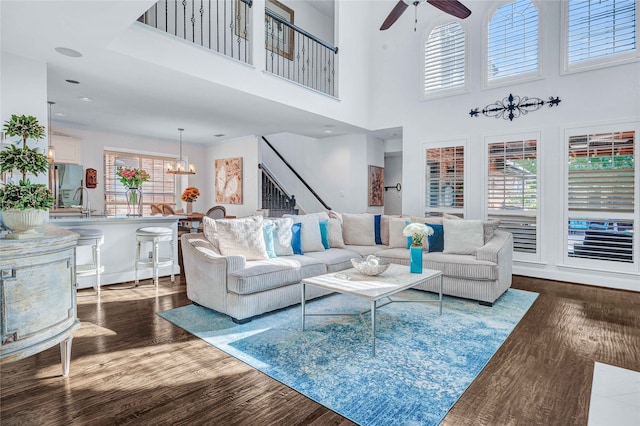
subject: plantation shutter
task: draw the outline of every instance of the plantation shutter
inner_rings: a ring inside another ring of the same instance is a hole
[[[574,136],[569,138],[568,151],[569,157],[567,190],[568,198],[568,255],[572,257],[632,263],[634,258],[633,247],[634,223],[637,216],[635,209],[635,173],[634,131]]]
[[[453,147],[431,148],[426,150],[426,191],[427,209],[429,210],[441,208],[442,211],[450,209],[460,209],[464,207],[464,146],[451,146]]]
[[[151,176],[150,180],[142,184],[143,202],[143,214],[150,214],[150,204],[157,203],[164,203],[175,207],[176,203],[174,175],[165,174],[167,165],[176,160],[171,158],[113,151],[104,151],[103,155],[104,163],[105,209],[108,215],[119,215],[127,213],[127,204],[125,195],[126,187],[120,182],[117,172],[118,167],[135,168],[142,168]]]
[[[488,179],[487,196],[488,218],[501,220],[499,228],[513,234],[515,252],[536,253],[537,239],[537,140],[525,140],[520,141],[494,143],[488,144]]]
[[[636,50],[636,2],[632,0],[610,0],[606,1],[570,0],[568,6],[568,63],[572,64],[593,59]]]
[[[518,0],[499,7],[493,15],[489,24],[487,46],[488,50],[487,63],[487,77],[489,81],[511,76],[523,74],[538,70],[538,11],[530,0]]]
[[[424,92],[427,93],[450,87],[461,86],[465,84],[465,33],[461,25],[456,22],[446,24],[435,27],[431,32],[425,44],[424,67]]]

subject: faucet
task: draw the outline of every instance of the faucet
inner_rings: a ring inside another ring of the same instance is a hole
[[[84,196],[83,190],[86,194],[86,214],[87,218],[91,218],[91,209],[89,195],[88,190],[86,187],[82,186],[77,188],[73,196],[73,200],[76,200],[79,192],[83,194]]]

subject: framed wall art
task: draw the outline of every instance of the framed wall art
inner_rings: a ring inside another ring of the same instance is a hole
[[[238,204],[242,204],[243,173],[242,156],[237,158],[215,159],[215,197],[217,203]]]
[[[369,165],[368,180],[368,206],[384,206],[384,168],[376,166]]]
[[[293,60],[294,40],[294,30],[286,26],[280,22],[265,14],[265,40],[267,49],[289,60]],[[294,25],[294,11],[288,7],[276,0],[266,0],[265,8],[285,21]]]

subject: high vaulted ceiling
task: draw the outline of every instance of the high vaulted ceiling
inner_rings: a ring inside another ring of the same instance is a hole
[[[141,15],[155,2],[149,0],[117,1],[83,0],[79,1],[45,1],[1,0],[1,42],[3,51],[47,64],[48,100],[56,102],[52,109],[52,128],[81,129],[142,136],[175,141],[178,137],[177,127],[185,128],[184,141],[188,143],[208,144],[251,134],[263,135],[284,132],[290,132],[317,138],[349,133],[364,133],[365,130],[194,77],[183,74],[117,53],[107,48],[110,41],[131,25],[134,18]],[[57,47],[71,48],[83,54],[77,58],[66,56],[55,51]],[[333,10],[333,1],[315,1],[328,12]],[[92,98],[92,102],[82,101],[84,97]],[[79,84],[71,84],[66,80],[76,80]],[[383,132],[376,135],[383,138],[387,135]]]

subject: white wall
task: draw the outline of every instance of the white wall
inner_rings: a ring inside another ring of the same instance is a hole
[[[514,273],[553,279],[640,290],[640,273],[630,274],[612,270],[597,272],[567,268],[564,264],[563,213],[565,196],[564,177],[566,144],[564,137],[565,129],[611,123],[627,122],[631,126],[640,121],[640,62],[565,75],[560,74],[560,1],[545,1],[541,11],[543,48],[541,56],[543,75],[541,79],[525,83],[515,83],[499,88],[483,89],[481,82],[483,28],[488,18],[487,12],[494,2],[477,2],[468,4],[474,13],[464,22],[468,33],[470,71],[468,93],[425,101],[420,100],[422,34],[437,22],[439,13],[427,4],[420,7],[418,31],[414,34],[411,21],[400,19],[389,31],[371,31],[371,67],[377,69],[373,76],[374,97],[372,121],[383,127],[403,126],[403,214],[422,215],[424,211],[424,148],[434,143],[450,140],[462,140],[465,144],[465,217],[482,219],[485,215],[484,187],[486,183],[486,137],[533,132],[539,132],[539,192],[541,254],[536,262],[514,262]],[[558,107],[541,109],[511,121],[481,116],[472,119],[468,112],[473,108],[482,108],[511,94],[523,96],[538,97],[545,100],[550,96],[559,96],[562,101]],[[374,4],[374,15],[388,13],[385,6]]]
[[[0,103],[0,119],[3,126],[5,122],[11,119],[11,115],[26,115],[36,117],[40,124],[44,126],[48,134],[48,106],[47,102],[46,63],[34,61],[26,58],[7,53],[3,51],[0,57],[0,84],[2,88]],[[40,148],[46,155],[48,143],[46,137],[37,141],[32,139],[27,140],[28,146],[32,148]],[[29,178],[32,183],[48,184],[47,173]],[[21,141],[21,137],[11,137],[9,141]]]
[[[97,169],[98,184],[95,189],[89,189],[91,208],[99,213],[104,212],[104,176],[103,153],[105,148],[140,153],[145,153],[175,158],[179,156],[179,136],[176,131],[176,141],[164,141],[114,133],[109,133],[67,128],[54,127],[54,131],[68,135],[81,140],[81,164],[85,169],[92,168]],[[205,148],[200,145],[185,143],[186,137],[183,137],[183,156],[189,163],[193,163],[196,168],[196,175],[176,176],[176,192],[177,208],[185,207],[180,199],[181,191],[187,186],[194,186],[200,189],[201,195],[193,206],[195,211],[204,212],[213,205],[213,198],[211,192],[207,191],[208,185],[208,164],[205,157]]]
[[[224,205],[227,215],[233,215],[239,217],[249,216],[255,214],[260,207],[260,197],[261,181],[258,167],[259,159],[258,144],[256,136],[249,136],[227,141],[206,148],[206,176],[207,184],[203,186],[208,190],[210,202],[210,207],[216,205]],[[242,181],[243,200],[242,204],[228,204],[215,202],[215,159],[242,157],[243,161],[243,183]]]
[[[316,139],[286,133],[266,136],[266,137],[316,193],[334,210],[340,212],[362,212],[381,213],[383,207],[368,207],[368,165],[384,167],[384,143],[381,139],[369,138],[364,135],[350,135]],[[326,210],[263,142],[261,148],[262,160],[289,193],[295,195],[298,205],[307,213]]]

